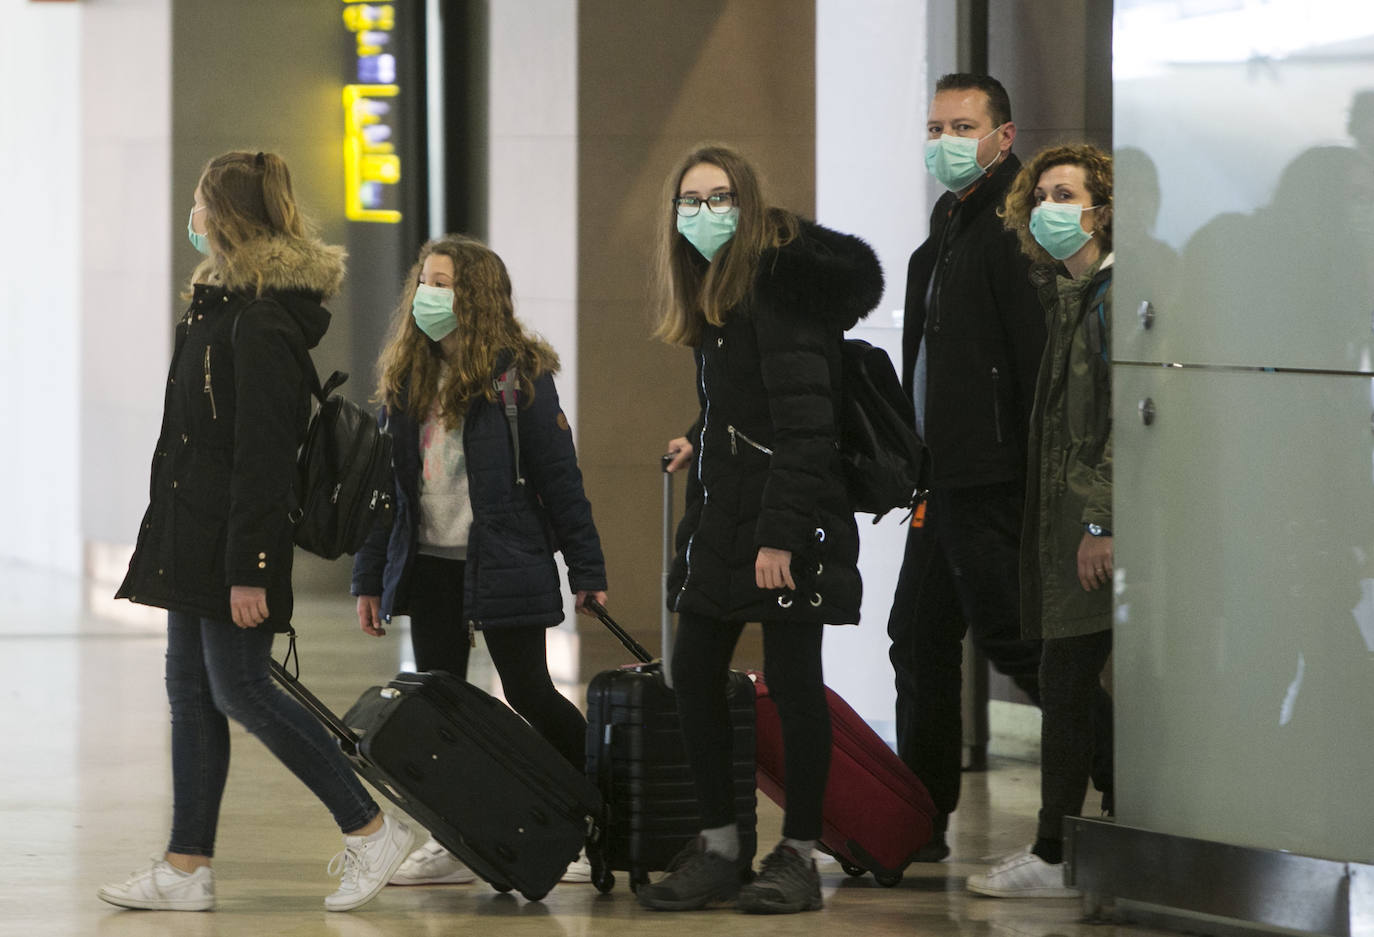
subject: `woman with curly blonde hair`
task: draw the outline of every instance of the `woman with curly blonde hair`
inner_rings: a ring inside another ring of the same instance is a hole
[[[1111,394],[1111,309],[1113,180],[1111,155],[1086,144],[1054,146],[1040,152],[1023,167],[1006,195],[1002,216],[1035,264],[1031,272],[1046,311],[1048,336],[1039,372],[1029,431],[1027,489],[1021,543],[1021,616],[1023,637],[1044,639],[1039,678],[1042,710],[1041,807],[1036,843],[967,882],[973,892],[1002,897],[1060,897],[1078,894],[1063,883],[1062,818],[1082,812],[1090,773],[1102,791],[1104,812],[1113,811],[1110,771],[1111,700],[1099,679],[1111,650],[1113,552]]]
[[[557,691],[548,672],[545,632],[564,620],[564,599],[553,557],[562,551],[579,612],[588,596],[605,602],[606,576],[600,542],[583,487],[569,424],[559,405],[554,379],[560,361],[551,346],[526,330],[515,316],[510,276],[498,255],[477,239],[453,234],[425,244],[406,281],[379,364],[380,421],[393,436],[395,518],[391,528],[376,528],[355,558],[352,585],[360,626],[368,635],[383,636],[394,615],[409,615],[417,669],[466,676],[470,649],[482,631],[508,703],[580,771],[584,766],[586,722],[577,707]],[[471,882],[473,873],[433,839],[414,851],[392,879],[393,885]],[[584,882],[591,877],[584,860],[577,862],[568,875]]]

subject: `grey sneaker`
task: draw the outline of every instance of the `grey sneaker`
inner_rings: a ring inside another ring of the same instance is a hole
[[[698,850],[674,860],[677,867],[659,882],[641,885],[636,893],[639,904],[654,910],[697,910],[732,903],[740,891],[737,863],[714,852]]]
[[[762,860],[760,871],[753,882],[740,888],[738,903],[739,910],[751,913],[791,913],[820,910],[823,906],[819,877],[814,860],[800,855],[790,847],[781,844]]]

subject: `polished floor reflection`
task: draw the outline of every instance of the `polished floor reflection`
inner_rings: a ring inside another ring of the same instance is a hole
[[[334,888],[324,868],[341,843],[325,809],[257,743],[237,729],[216,861],[218,908],[214,913],[123,912],[98,901],[94,891],[104,881],[119,879],[162,849],[170,816],[168,729],[161,672],[164,640],[162,615],[103,601],[105,590],[68,578],[0,565],[11,613],[0,622],[0,665],[7,741],[0,762],[0,883],[0,937],[37,934],[201,937],[211,935],[444,935],[469,932],[491,937],[579,937],[592,934],[819,934],[1026,935],[1133,937],[1150,931],[1082,924],[1075,900],[1005,902],[968,896],[962,883],[991,856],[1024,844],[1034,831],[1038,781],[1035,765],[997,760],[990,772],[967,776],[963,805],[952,830],[953,862],[911,868],[897,888],[880,888],[868,878],[849,880],[834,862],[821,867],[827,906],[822,913],[759,919],[725,911],[690,914],[659,914],[640,909],[623,883],[604,897],[588,885],[562,885],[537,904],[480,885],[391,888],[357,913],[325,913],[321,899]],[[357,632],[347,600],[298,600],[302,676],[329,703],[342,709],[366,686],[387,678],[404,658],[404,634],[371,641]],[[552,655],[570,696],[580,700],[588,676],[625,658],[613,640],[589,630],[582,639],[560,631]],[[771,845],[780,830],[780,812],[765,800],[760,806],[760,841]],[[475,655],[474,680],[490,684],[491,668]],[[740,662],[753,664],[759,648],[745,644]]]

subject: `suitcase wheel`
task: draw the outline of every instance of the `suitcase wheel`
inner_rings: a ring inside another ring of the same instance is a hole
[[[491,887],[495,890],[502,893],[507,893],[512,890],[512,886],[503,882],[490,882]]]
[[[860,877],[866,874],[867,870],[848,861],[843,859],[838,859],[839,863],[843,871],[848,875],[852,877]]]
[[[547,895],[547,891],[543,891],[541,892],[522,892],[523,897],[532,902],[540,901]]]
[[[875,872],[874,877],[878,884],[884,887],[893,887],[897,885],[902,881],[903,874],[900,870],[895,872]]]
[[[613,890],[616,883],[615,875],[607,868],[602,874],[598,875],[593,878],[593,883],[599,893],[606,894]]]

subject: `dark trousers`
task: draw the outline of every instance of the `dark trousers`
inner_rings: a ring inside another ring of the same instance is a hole
[[[231,622],[202,618],[190,613],[171,611],[169,615],[165,678],[171,713],[171,757],[173,777],[173,816],[168,852],[213,857],[220,809],[230,760],[230,718],[256,737],[328,807],[341,831],[348,833],[363,827],[381,811],[325,729],[302,706],[274,685],[268,670],[274,634],[261,628],[238,628]]]
[[[1081,814],[1090,775],[1103,793],[1103,809],[1113,811],[1112,772],[1112,699],[1100,683],[1100,675],[1112,649],[1112,634],[1109,630],[1086,635],[1044,640],[1040,679],[1043,713],[1041,743],[1041,808],[1039,816],[1038,840],[1062,840],[1063,817]]]
[[[585,769],[586,722],[578,707],[556,690],[547,667],[546,629],[541,626],[492,628],[481,632],[498,674],[507,702],[580,771]],[[418,670],[443,670],[466,679],[471,644],[464,612],[464,562],[420,554],[413,563],[410,596],[411,636]]]
[[[777,704],[782,730],[787,799],[782,835],[799,840],[820,839],[822,810],[831,752],[830,714],[824,690],[821,656],[822,624],[774,622],[763,624],[764,668],[771,696]],[[683,736],[696,787],[705,830],[735,823],[732,758],[732,736],[727,697],[728,673],[733,651],[743,627],[742,622],[723,622],[682,612],[674,646],[673,675]]]
[[[959,489],[936,489],[930,493],[924,527],[910,529],[888,624],[896,686],[896,731],[899,757],[923,780],[941,814],[953,813],[959,801],[962,755],[962,642],[966,629],[972,629],[973,640],[994,667],[1011,678],[1034,702],[1040,703],[1040,642],[1020,638],[1019,556],[1024,494],[1019,482]]]

